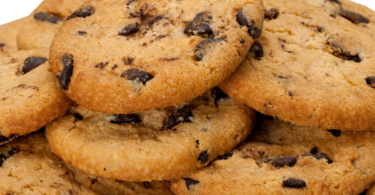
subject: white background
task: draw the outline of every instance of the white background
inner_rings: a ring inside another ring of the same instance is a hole
[[[35,9],[42,0],[0,0],[0,24],[3,24],[28,15]],[[355,2],[360,3],[367,6],[372,9],[375,10],[375,1],[373,0],[354,0]]]

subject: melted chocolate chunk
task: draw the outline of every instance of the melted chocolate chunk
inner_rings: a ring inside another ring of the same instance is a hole
[[[193,121],[189,120],[191,119],[189,118],[193,116],[191,110],[186,106],[185,106],[180,109],[179,109],[171,114],[168,119],[168,124],[170,129],[175,126],[181,123],[189,122],[189,123]]]
[[[63,69],[60,76],[58,76],[59,85],[62,90],[68,90],[70,84],[72,73],[73,75],[73,67],[74,69],[73,63],[73,59],[72,55],[68,54],[66,54],[61,57],[63,65]]]
[[[285,188],[302,188],[306,187],[306,183],[303,180],[295,178],[290,178],[288,179],[283,181],[282,186]]]
[[[322,159],[326,159],[328,163],[328,164],[332,164],[334,162],[328,157],[329,156],[324,153],[320,153],[316,155],[315,158],[319,160]]]
[[[150,80],[154,77],[153,76],[147,72],[145,71],[133,68],[134,69],[129,69],[122,73],[121,76],[128,80],[135,81],[143,84],[144,85]]]
[[[63,20],[63,19],[55,15],[41,12],[37,13],[34,14],[34,19],[41,21],[45,21],[56,24],[58,22]]]
[[[92,15],[93,13],[94,15],[95,9],[93,7],[89,6],[85,6],[80,8],[67,18],[66,20],[69,20],[74,18],[79,17],[85,18]]]
[[[279,14],[279,11],[278,10],[274,8],[269,8],[271,9],[265,10],[264,17],[265,19],[272,20],[277,18]]]
[[[316,155],[318,151],[318,149],[319,148],[315,147],[311,149],[310,153],[314,155]]]
[[[285,166],[291,167],[295,165],[297,161],[297,158],[289,156],[282,156],[284,157],[280,157],[267,159],[263,162],[268,163],[270,162],[275,168],[280,168],[287,167]]]
[[[25,74],[31,71],[47,61],[49,60],[47,58],[37,57],[28,57],[24,62],[24,67],[23,65],[22,73]]]
[[[207,151],[203,151],[200,155],[199,154],[198,161],[204,164],[205,163],[209,160],[209,156]]]
[[[361,60],[358,54],[356,55],[351,54],[351,52],[346,50],[346,49],[339,44],[334,42],[332,42],[329,40],[328,39],[327,44],[330,47],[331,51],[330,51],[332,55],[333,55],[344,60],[353,61],[354,61],[360,64]]]
[[[365,23],[369,23],[370,21],[368,19],[361,15],[347,10],[340,10],[336,13],[339,15],[347,19],[353,23],[356,24]]]
[[[221,100],[227,99],[230,97],[222,91],[219,87],[214,87],[216,88],[211,89],[211,92],[214,98],[214,101],[217,106],[219,104],[217,103]]]
[[[195,51],[194,51],[197,61],[202,61],[207,54],[218,44],[224,40],[220,38],[216,38],[218,39],[206,39],[200,42],[196,47]]]
[[[129,24],[123,28],[121,32],[119,32],[119,35],[124,36],[130,35],[135,33],[139,30],[138,29],[137,25],[133,24]]]
[[[341,131],[339,130],[326,130],[336,137],[339,137],[341,135]]]
[[[375,89],[375,77],[374,76],[370,76],[365,79],[367,84],[371,87]]]
[[[218,157],[217,160],[226,160],[233,156],[233,151],[232,151],[228,153]]]
[[[123,125],[124,124],[133,124],[140,123],[142,122],[137,115],[131,114],[125,115],[127,114],[121,114],[117,115],[115,119],[110,120],[111,123]]]
[[[236,17],[238,22],[241,26],[246,26],[248,29],[248,34],[255,39],[259,38],[262,32],[262,28],[257,27],[253,26],[255,25],[255,21],[253,20],[249,21],[243,12],[242,8],[238,13]]]
[[[193,21],[189,23],[187,27],[185,28],[184,33],[188,35],[209,35],[213,34],[213,31],[210,26],[210,21],[212,20],[212,16],[211,16],[204,12],[202,12],[197,14]]]
[[[79,115],[81,114],[75,113],[74,114],[75,119],[76,117],[76,121],[80,121],[83,120],[83,116]]]
[[[192,185],[196,185],[200,183],[199,181],[188,178],[183,178],[183,179],[185,182],[185,184],[188,190],[190,190],[190,186]]]
[[[251,47],[249,53],[251,53],[254,57],[255,59],[260,60],[262,56],[263,58],[264,54],[263,48],[260,42],[259,41],[255,41],[253,45]]]

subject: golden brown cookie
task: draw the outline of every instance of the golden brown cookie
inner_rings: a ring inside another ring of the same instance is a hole
[[[19,135],[25,135],[41,128],[54,119],[63,115],[74,103],[54,84],[54,75],[51,70],[48,63],[48,48],[39,48],[39,49],[19,51],[13,53],[6,57],[0,58],[0,143],[8,140],[4,137],[12,138]]]
[[[67,115],[47,125],[47,137],[52,150],[67,163],[84,172],[94,175],[130,181],[168,180],[207,165],[218,156],[226,153],[243,141],[251,132],[255,119],[255,112],[251,109],[228,97],[216,88],[193,100],[177,106],[158,110],[154,110],[127,115],[123,114],[117,115],[110,115],[88,110],[80,106],[76,107]]]
[[[261,0],[240,0],[232,2],[223,0],[188,1],[164,0],[159,1],[145,0],[121,0],[117,1],[107,0],[91,0],[85,2],[64,24],[56,36],[52,45],[50,63],[54,73],[58,75],[58,81],[61,87],[69,97],[81,105],[89,109],[111,114],[130,114],[136,112],[162,108],[186,102],[214,87],[232,73],[244,58],[255,39],[259,37],[261,33],[263,20],[263,6]]]
[[[170,188],[177,194],[182,195],[234,195],[257,194],[271,195],[276,194],[299,195],[328,194],[332,195],[351,194],[360,194],[375,181],[375,163],[372,158],[375,151],[375,132],[371,131],[362,132],[336,131],[300,126],[265,116],[258,117],[257,126],[252,134],[246,142],[233,151],[217,159],[209,166],[185,175],[181,179],[173,181]]]
[[[26,19],[25,17],[25,22],[20,29],[17,36],[18,45],[18,49],[22,50],[26,49],[30,49],[42,47],[50,47],[50,46],[55,35],[63,23],[66,18],[72,14],[85,0],[44,0]]]
[[[69,166],[51,152],[43,132],[38,132],[19,138],[12,142],[0,147],[0,194],[35,194],[84,195],[105,195],[109,194],[114,195],[174,195],[169,189],[168,182],[152,182],[138,183],[122,181],[97,177],[83,173]]]
[[[374,45],[375,39],[361,28],[341,17],[333,17],[321,8],[298,2],[283,0],[265,0],[265,14],[264,31],[258,42],[253,45],[246,59],[235,72],[224,82],[220,86],[228,95],[266,115],[271,115],[296,124],[325,128],[355,131],[374,130],[375,124],[375,67],[372,62],[375,55]]]
[[[0,28],[0,57],[4,57],[13,52],[17,51],[17,41],[16,37],[19,30],[23,24],[25,22],[26,18],[22,18],[6,24],[1,25]]]

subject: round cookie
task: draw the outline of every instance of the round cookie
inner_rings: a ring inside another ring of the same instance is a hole
[[[26,19],[25,17],[25,22],[20,29],[16,35],[17,36],[18,48],[19,50],[23,50],[36,48],[43,47],[50,47],[50,46],[55,35],[56,34],[66,18],[72,14],[85,0],[44,0]]]
[[[265,0],[265,15],[264,30],[262,36],[252,47],[247,57],[237,70],[219,86],[230,96],[266,115],[271,115],[296,124],[329,129],[335,129],[355,131],[368,130],[373,130],[375,125],[375,67],[372,60],[375,56],[374,43],[375,39],[369,34],[342,17],[333,17],[321,8],[302,3],[283,0]]]
[[[6,24],[1,25],[0,28],[0,57],[4,57],[13,52],[17,51],[17,38],[16,40],[17,34],[18,32],[21,27],[26,19],[27,18],[22,18]]]
[[[51,70],[48,63],[48,48],[40,48],[32,50],[27,50],[14,52],[7,57],[0,58],[0,142],[2,142],[15,137],[15,136],[28,134],[41,128],[51,121],[58,117],[63,116],[74,103],[54,84],[54,75]]]
[[[295,1],[302,2],[322,7],[328,11],[336,15],[336,16],[340,16],[348,20],[357,25],[364,30],[375,36],[375,12],[367,7],[349,0],[293,0]]]
[[[175,107],[170,107],[158,110],[154,110],[128,115],[123,114],[117,115],[110,115],[88,110],[80,106],[76,107],[67,115],[47,125],[47,137],[52,150],[66,162],[78,169],[89,174],[122,180],[133,181],[168,180],[207,165],[218,156],[226,153],[243,141],[251,131],[255,118],[255,111],[230,98],[217,89],[209,91],[193,100]]]
[[[235,150],[219,158],[209,166],[185,175],[180,179],[171,183],[171,190],[180,195],[192,194],[196,195],[211,194],[240,195],[249,193],[254,194],[286,194],[290,195],[313,194],[360,194],[375,181],[375,164],[372,156],[375,151],[375,132],[368,131],[364,132],[332,131],[296,125],[282,121],[278,119],[271,119],[264,116],[258,118],[257,125],[249,139]]]
[[[154,182],[137,183],[97,177],[83,173],[69,166],[51,152],[47,141],[43,132],[37,132],[18,139],[4,146],[0,147],[0,181],[0,194],[60,194],[89,195],[93,194],[98,195],[104,195],[108,194],[115,195],[170,195],[174,194],[169,189],[169,184],[166,182]]]
[[[145,0],[121,0],[117,1],[107,0],[92,0],[84,3],[64,24],[56,36],[52,45],[50,57],[50,65],[57,76],[60,88],[64,90],[70,98],[88,109],[111,114],[128,114],[171,106],[191,100],[217,85],[234,71],[246,55],[255,38],[259,37],[262,31],[263,15],[263,5],[261,0],[240,0],[232,2],[221,0],[190,1],[164,0],[157,1]]]

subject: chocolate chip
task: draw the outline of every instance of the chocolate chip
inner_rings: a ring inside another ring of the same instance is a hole
[[[16,149],[12,148],[12,149],[8,151],[9,155],[12,156],[15,154],[19,153],[20,152]]]
[[[95,68],[100,68],[101,69],[105,67],[110,63],[108,62],[102,62],[100,63],[95,65]]]
[[[13,149],[13,148],[9,150],[8,153],[8,154],[1,153],[0,156],[0,168],[4,162],[9,158],[15,154],[17,154],[19,151],[17,149]]]
[[[71,79],[71,77],[73,73],[73,67],[74,69],[73,63],[73,59],[72,55],[68,54],[66,54],[62,56],[63,69],[60,76],[58,76],[59,85],[62,90],[67,90],[69,87]]]
[[[170,129],[175,126],[181,123],[189,122],[189,123],[193,121],[189,120],[191,119],[189,118],[193,116],[191,110],[186,106],[185,106],[180,109],[179,109],[171,114],[168,119],[168,124]]]
[[[125,64],[126,65],[130,65],[134,60],[134,58],[128,58],[124,57],[122,60]]]
[[[375,89],[375,77],[374,76],[370,76],[365,79],[367,84],[371,87]]]
[[[295,178],[290,178],[288,179],[283,181],[282,187],[283,186],[285,188],[302,188],[306,187],[306,183],[303,180]]]
[[[344,60],[354,61],[358,63],[362,61],[361,60],[358,54],[356,55],[351,54],[351,52],[346,50],[346,49],[339,44],[332,41],[330,40],[332,39],[328,39],[327,42],[327,44],[330,48],[329,52],[333,55]]]
[[[198,148],[200,143],[199,144],[199,140],[196,140],[196,144],[197,144],[196,148]]]
[[[6,137],[1,134],[1,131],[0,134],[0,145],[4,144],[13,140],[19,136],[12,134],[11,136],[7,137]]]
[[[284,157],[280,157],[267,159],[263,162],[267,163],[271,163],[275,168],[280,168],[287,167],[285,166],[291,167],[295,165],[297,161],[297,158],[289,156],[282,156]]]
[[[272,20],[277,18],[279,14],[279,11],[278,10],[274,8],[269,8],[271,9],[266,10],[268,9],[265,10],[264,17],[265,19]]]
[[[47,58],[37,57],[28,57],[24,62],[24,67],[23,65],[22,73],[25,74],[31,71],[47,61],[49,60]]]
[[[76,121],[80,121],[83,120],[83,116],[79,115],[81,114],[75,113],[74,114],[75,119],[76,117]]]
[[[78,34],[84,36],[82,35],[87,35],[87,32],[83,31],[78,31]]]
[[[133,124],[140,123],[142,122],[137,115],[131,114],[125,115],[127,114],[121,114],[117,115],[115,119],[110,120],[111,123],[123,125],[124,124]]]
[[[121,76],[128,80],[135,81],[143,84],[144,85],[150,80],[154,77],[153,76],[147,72],[145,71],[133,68],[134,69],[129,69],[122,73]]]
[[[149,182],[143,182],[144,187],[147,189],[151,188],[152,186],[153,185]]]
[[[199,181],[188,178],[183,178],[183,179],[185,182],[185,184],[188,190],[190,190],[190,186],[192,185],[196,185],[200,183]]]
[[[240,41],[240,43],[244,44],[246,41],[244,38],[241,38]]]
[[[89,6],[85,6],[80,8],[67,18],[66,20],[69,20],[74,18],[79,17],[85,18],[92,15],[93,13],[94,15],[95,9],[93,7]]]
[[[209,159],[208,152],[206,151],[204,151],[199,155],[198,160],[198,161],[202,163],[206,163]]]
[[[324,153],[320,153],[316,155],[315,158],[319,160],[322,159],[326,159],[328,163],[328,164],[332,164],[334,162],[328,157],[329,156]]]
[[[220,160],[226,160],[233,156],[233,151],[232,151],[228,153],[218,157],[217,159]]]
[[[3,47],[7,45],[4,43],[0,43],[0,47]]]
[[[341,135],[341,131],[339,130],[326,130],[336,137],[339,137]]]
[[[262,56],[263,58],[264,54],[263,48],[260,42],[259,41],[255,41],[253,45],[251,47],[249,53],[251,53],[254,57],[255,59],[260,60]]]
[[[318,151],[318,149],[319,148],[315,147],[311,149],[310,153],[314,155],[316,155]]]
[[[211,92],[214,98],[214,101],[216,105],[217,105],[220,100],[229,98],[229,96],[222,91],[219,87],[214,87],[216,88],[211,89]]]
[[[130,35],[135,33],[139,30],[138,29],[137,25],[133,24],[129,24],[127,25],[123,28],[121,32],[119,32],[119,35],[124,36]]]
[[[347,19],[353,23],[356,24],[365,23],[369,23],[370,21],[368,19],[361,15],[347,10],[341,10],[337,11],[337,14]]]
[[[137,0],[130,0],[128,1],[128,5],[129,5],[134,2],[139,1]]]
[[[206,13],[205,12],[201,12],[196,15],[193,21],[188,24],[184,31],[185,34],[190,35],[209,35],[213,34],[213,31],[210,26],[210,22],[212,18],[212,16],[210,16]]]
[[[146,23],[148,27],[152,27],[153,25],[154,24],[161,20],[162,18],[163,20],[163,16],[161,15],[157,15],[159,16],[153,16],[148,18],[145,22]]]
[[[52,14],[40,12],[39,13],[35,13],[34,15],[34,19],[42,21],[45,21],[56,24],[58,21],[62,21],[63,19],[59,17]]]
[[[243,12],[243,9],[241,9],[237,14],[237,19],[238,23],[242,26],[246,26],[248,29],[248,34],[255,39],[260,37],[258,36],[260,36],[262,32],[262,28],[256,27],[254,26],[256,21],[252,20],[249,21],[246,16]]]
[[[218,44],[224,40],[220,38],[216,38],[218,39],[206,39],[200,42],[196,47],[195,51],[194,51],[197,61],[202,61],[205,56]]]
[[[294,96],[293,92],[289,91],[288,94],[291,98],[292,97]]]

